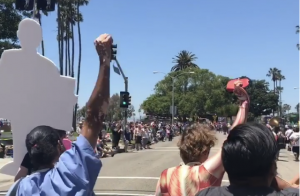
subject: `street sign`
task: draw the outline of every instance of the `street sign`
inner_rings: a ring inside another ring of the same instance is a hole
[[[170,114],[173,114],[176,115],[177,114],[177,106],[174,106],[174,109],[172,109],[173,107],[172,106],[170,106]],[[172,112],[172,111],[174,111]],[[174,113],[173,113],[174,112]]]
[[[113,64],[113,69],[116,74],[121,75],[120,72],[119,68],[114,65],[116,64]]]

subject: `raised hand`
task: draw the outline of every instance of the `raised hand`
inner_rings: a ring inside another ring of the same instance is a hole
[[[94,42],[96,49],[97,52],[99,56],[105,60],[110,60],[111,56],[111,48],[113,41],[112,36],[108,34],[103,34],[96,38]]]

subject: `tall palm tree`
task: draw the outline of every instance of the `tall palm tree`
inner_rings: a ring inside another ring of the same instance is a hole
[[[41,17],[41,11],[39,10],[37,10],[35,14],[35,18],[37,18],[41,27],[42,27],[42,23],[41,19],[42,15]],[[41,46],[42,50],[42,54],[44,57],[45,54],[44,41],[42,37]],[[46,16],[48,16],[48,13],[46,11],[42,11],[42,13]]]
[[[184,50],[183,50],[179,52],[178,55],[173,58],[172,57],[174,63],[176,64],[171,68],[171,71],[178,71],[183,70],[187,68],[195,67],[199,67],[194,62],[197,58],[194,54],[188,51]]]
[[[274,95],[276,92],[276,83],[278,80],[278,71],[279,71],[278,69],[274,67],[275,68],[270,68],[267,74],[266,75],[267,77],[271,77],[271,80],[273,81],[274,91]]]
[[[278,91],[279,95],[280,105],[280,117],[282,114],[282,98],[281,100],[282,96],[283,87],[281,85],[281,81],[284,80],[285,80],[285,76],[283,75],[282,74],[281,70],[278,70],[277,77],[278,82],[279,80],[279,84],[278,88],[281,90]]]

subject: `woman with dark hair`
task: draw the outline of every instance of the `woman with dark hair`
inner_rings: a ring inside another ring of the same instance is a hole
[[[109,87],[112,37],[108,34],[104,34],[96,39],[95,44],[99,56],[100,64],[100,68],[97,81],[93,91],[86,105],[87,111],[86,118],[83,124],[81,135],[77,139],[76,143],[73,144],[71,149],[63,153],[63,147],[58,134],[55,129],[49,126],[39,126],[33,129],[26,137],[26,145],[33,167],[36,171],[29,176],[22,178],[13,185],[8,192],[7,196],[13,195],[16,196],[38,195],[49,196],[70,196],[81,195],[90,196],[95,195],[93,189],[102,165],[101,161],[97,158],[94,151],[104,118],[108,108],[109,98]]]

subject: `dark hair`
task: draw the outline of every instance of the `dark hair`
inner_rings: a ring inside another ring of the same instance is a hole
[[[57,148],[58,144],[58,142],[60,139],[59,135],[57,131],[51,127],[47,126],[39,126],[35,128],[27,135],[26,140],[26,144],[27,150],[29,154],[33,165],[35,170],[39,169],[42,166],[48,165],[52,163],[59,154],[59,152]]]
[[[295,127],[293,131],[295,132],[299,132],[299,127]]]
[[[61,139],[65,138],[67,134],[66,131],[62,130],[55,129],[53,130],[57,131],[58,134]]]
[[[226,141],[224,141],[222,149],[222,160],[224,168],[228,175],[230,181],[235,180],[247,180],[247,178],[256,177],[263,177],[267,176],[270,171],[272,165],[276,159],[277,149],[275,138],[272,132],[265,126],[261,124],[255,123],[245,123],[237,126],[231,130]]]

